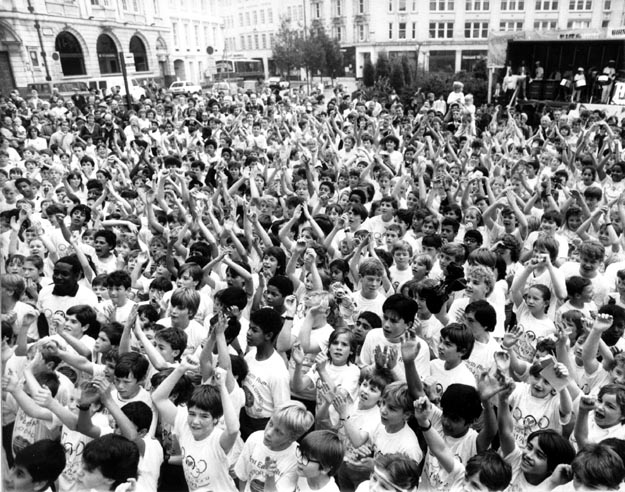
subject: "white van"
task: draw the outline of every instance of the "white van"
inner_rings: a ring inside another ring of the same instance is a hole
[[[121,76],[112,76],[110,77],[104,77],[97,79],[92,79],[88,81],[89,88],[95,88],[101,91],[102,95],[110,95],[112,88],[119,87],[121,96],[125,96],[126,92],[123,77]],[[139,78],[132,76],[127,77],[130,94],[134,101],[138,101],[145,96],[145,90]],[[145,80],[144,76],[141,80]]]

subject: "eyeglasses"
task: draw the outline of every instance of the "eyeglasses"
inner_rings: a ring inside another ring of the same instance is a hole
[[[319,464],[320,462],[312,459],[302,453],[301,448],[299,445],[296,449],[296,460],[304,466],[307,466],[310,462]]]

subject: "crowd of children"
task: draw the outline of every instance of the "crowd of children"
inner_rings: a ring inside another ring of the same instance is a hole
[[[116,97],[37,98],[0,97],[0,244],[1,260],[2,462],[3,491],[250,491],[526,491],[620,490],[625,481],[625,130],[618,118],[575,106],[538,108],[529,115],[516,108],[478,107],[456,82],[445,109],[431,94],[406,103],[337,90],[332,98],[291,90],[173,97],[158,91],[125,109]]]

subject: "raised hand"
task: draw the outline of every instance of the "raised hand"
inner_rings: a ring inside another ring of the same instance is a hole
[[[199,360],[194,355],[188,354],[181,358],[180,367],[182,368],[187,372],[199,372]]]
[[[604,332],[612,326],[613,322],[613,317],[608,314],[602,313],[597,315],[591,328],[600,332]]]
[[[432,404],[426,396],[423,396],[414,401],[415,415],[418,421],[422,422],[427,420],[431,418],[432,414]]]
[[[305,354],[303,350],[299,344],[293,346],[293,349],[291,353],[291,359],[298,365],[304,364],[303,363],[305,358]]]
[[[227,375],[227,371],[224,369],[220,367],[215,367],[214,370],[214,379],[217,385],[223,388],[227,387],[226,386]]]
[[[522,325],[516,325],[511,327],[505,332],[504,337],[502,342],[502,346],[506,349],[510,349],[511,348],[518,343],[523,334],[523,329]]]
[[[415,361],[421,349],[421,345],[417,338],[415,329],[409,329],[404,334],[401,339],[401,354],[404,362],[411,362]]]
[[[294,316],[295,313],[297,308],[297,297],[294,295],[289,295],[284,299],[285,315],[288,316]]]
[[[51,404],[54,399],[50,390],[47,386],[43,386],[37,390],[32,396],[33,401],[41,407],[48,408]]]
[[[585,395],[580,398],[579,410],[582,411],[589,412],[595,409],[597,405],[597,402],[595,398],[591,396]]]

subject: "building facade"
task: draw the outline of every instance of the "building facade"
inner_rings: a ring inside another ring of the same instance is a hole
[[[248,57],[263,58],[271,68],[271,29],[277,30],[282,16],[289,17],[296,27],[324,27],[330,36],[337,38],[342,46],[347,74],[361,77],[364,64],[368,60],[375,62],[379,52],[386,51],[390,57],[401,56],[412,60],[421,70],[454,72],[470,68],[475,61],[487,55],[489,32],[567,30],[625,27],[625,1],[621,0],[303,0],[299,2],[240,1],[230,2],[232,14],[225,15],[226,46]],[[272,25],[267,25],[267,9],[272,9]],[[264,8],[265,12],[264,23],[259,14]]]
[[[169,35],[170,55],[173,66],[174,77],[179,80],[187,80],[197,83],[202,83],[208,80],[215,71],[215,61],[223,52],[224,21],[223,12],[228,12],[230,7],[217,0],[155,0],[166,5],[168,21],[171,27]]]

